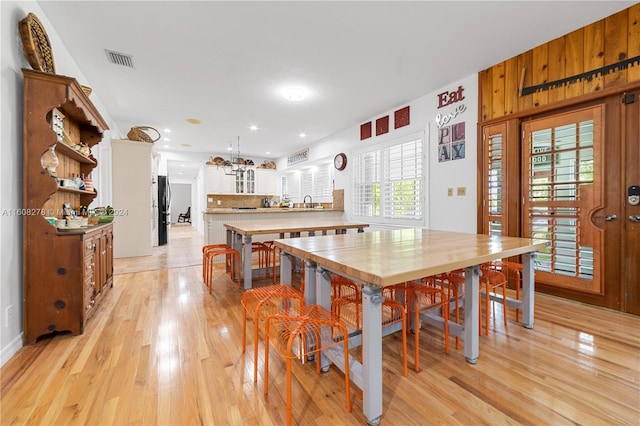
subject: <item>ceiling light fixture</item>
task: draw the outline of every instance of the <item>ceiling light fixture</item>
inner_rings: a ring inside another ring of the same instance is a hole
[[[305,133],[301,133],[298,135],[302,138],[305,138],[306,136],[306,134]]]
[[[301,101],[305,99],[307,95],[307,90],[301,87],[288,87],[283,90],[283,95],[286,99],[290,101],[295,102]]]
[[[257,131],[258,129],[259,128],[255,125],[251,125],[250,128],[251,131]]]
[[[229,152],[229,160],[224,167],[225,175],[233,175],[242,174],[246,170],[246,166],[244,163],[240,165],[239,161],[241,160],[240,154],[239,143],[240,138],[238,135],[237,142],[237,157],[233,158],[233,151],[232,142],[227,149]]]
[[[164,132],[169,133],[171,133],[171,129],[167,128],[166,129],[165,127]]]

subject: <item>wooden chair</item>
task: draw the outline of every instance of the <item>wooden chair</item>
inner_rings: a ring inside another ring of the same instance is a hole
[[[269,348],[272,344],[276,351],[286,362],[286,380],[287,426],[292,424],[292,391],[291,387],[292,359],[300,359],[304,362],[310,356],[315,354],[317,374],[320,374],[322,356],[318,353],[339,345],[343,345],[346,404],[347,413],[351,411],[349,360],[348,339],[348,332],[346,327],[327,310],[317,305],[307,305],[298,310],[293,310],[268,316],[265,325],[265,354],[264,395],[268,393]]]
[[[191,212],[191,208],[190,205],[185,213],[183,213],[179,214],[177,223],[191,223],[191,217],[190,210]]]

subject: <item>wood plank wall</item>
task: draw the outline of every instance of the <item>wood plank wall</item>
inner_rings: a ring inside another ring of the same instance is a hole
[[[495,65],[479,73],[479,92],[480,96],[479,123],[511,115],[525,112],[529,110],[604,90],[624,86],[629,83],[640,81],[640,64],[635,66],[591,79],[519,97],[519,88],[532,86],[569,77],[616,63],[640,55],[640,3],[622,11]]]

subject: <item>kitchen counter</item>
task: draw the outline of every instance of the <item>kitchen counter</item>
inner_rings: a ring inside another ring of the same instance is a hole
[[[285,218],[289,221],[294,221],[302,219],[309,220],[317,219],[344,220],[344,210],[340,210],[329,208],[318,209],[312,208],[284,208],[275,207],[271,208],[242,209],[226,208],[209,208],[202,212],[204,224],[204,245],[227,243],[225,224],[240,224],[253,223],[271,220],[275,217]],[[261,235],[256,237],[255,241],[263,241],[275,239],[273,235]]]
[[[229,208],[209,208],[203,212],[204,215],[211,214],[231,214],[240,213],[244,214],[247,213],[251,214],[262,213],[295,213],[302,212],[306,213],[317,212],[343,212],[343,210],[328,208],[317,209],[315,208],[284,208],[274,207],[272,208],[241,209]]]

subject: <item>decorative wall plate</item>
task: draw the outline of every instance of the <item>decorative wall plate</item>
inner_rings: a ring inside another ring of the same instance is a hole
[[[35,14],[29,13],[24,19],[19,22],[19,30],[23,46],[23,51],[27,60],[34,70],[55,74],[55,64],[49,39],[43,26]]]

